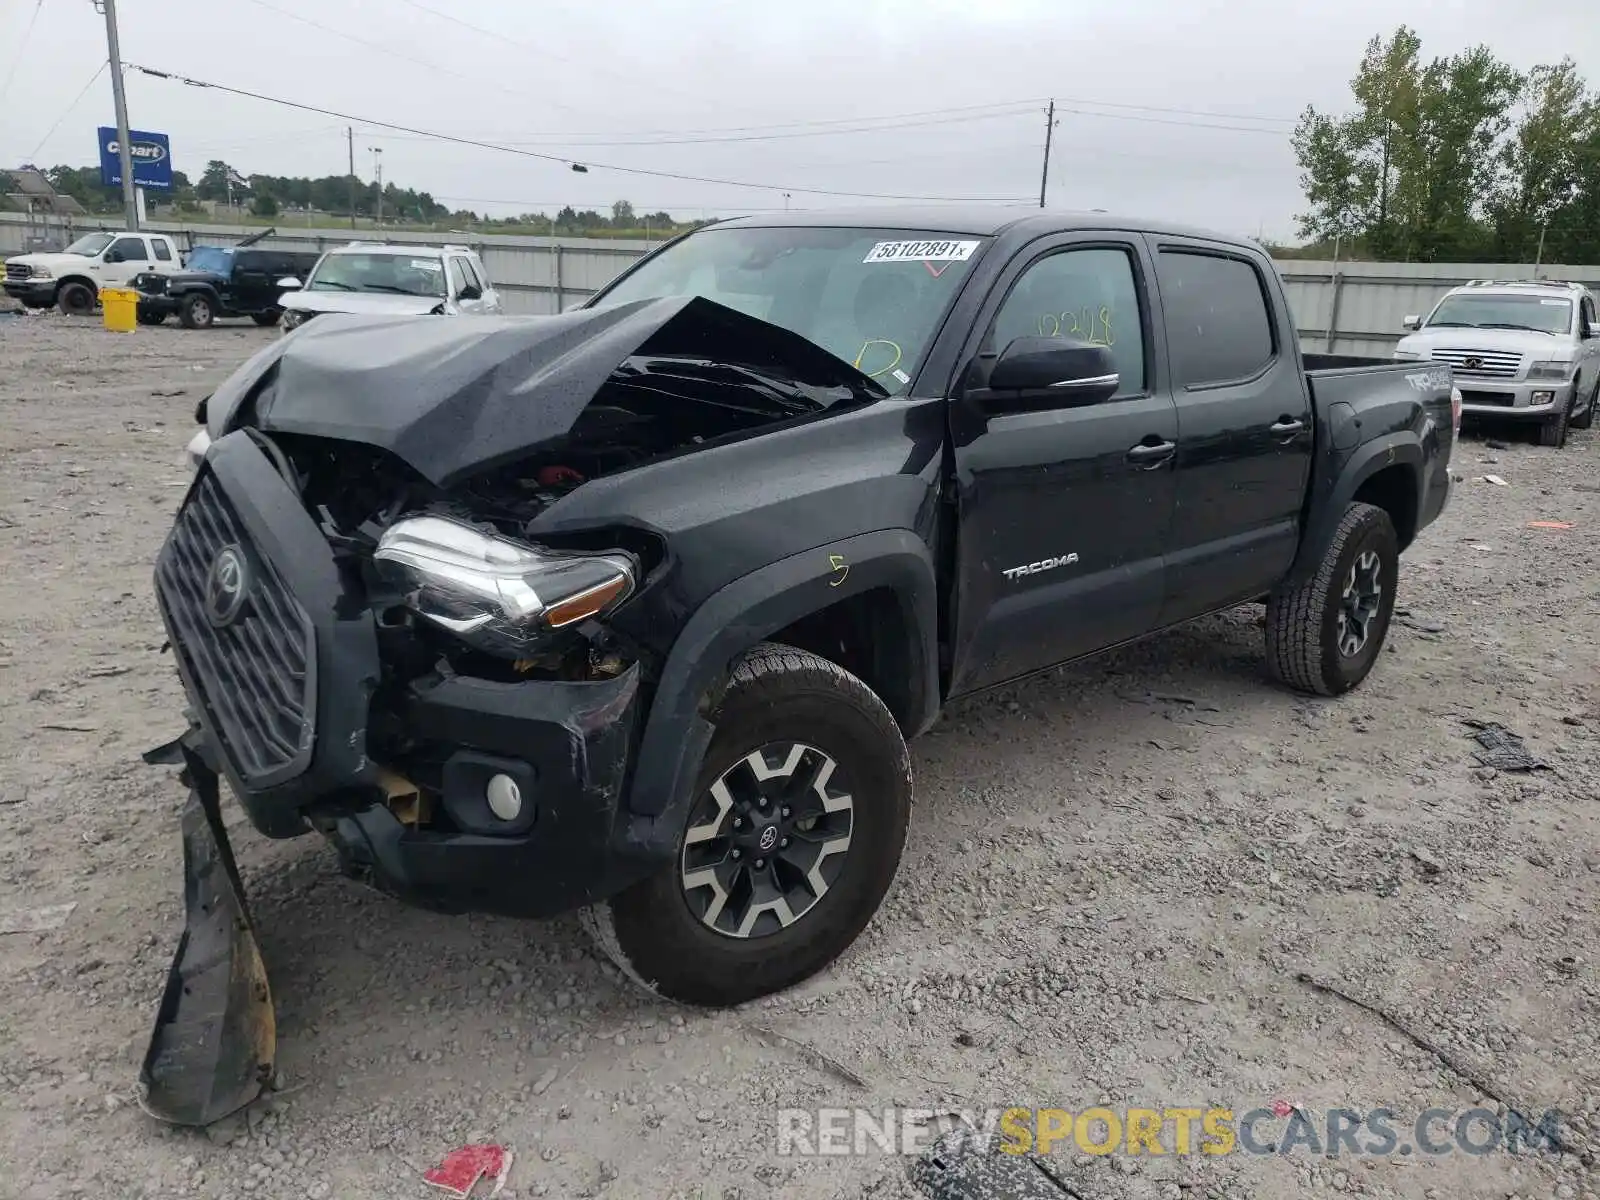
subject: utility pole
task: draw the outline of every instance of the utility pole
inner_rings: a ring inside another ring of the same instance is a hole
[[[106,24],[109,67],[113,90],[115,116],[117,127],[119,160],[126,226],[130,229],[139,229],[137,200],[132,162],[129,125],[127,113],[115,8],[115,0],[98,0],[96,7],[104,14]]]
[[[357,226],[356,216],[357,202],[357,180],[354,164],[353,127],[347,126],[347,137],[349,176],[349,217],[351,229],[355,230]]]
[[[382,147],[369,147],[374,159],[376,191],[375,227],[381,230],[382,222],[383,186],[381,158]]]
[[[1046,198],[1050,155],[1054,128],[1056,122],[1054,114],[1055,110],[1053,97],[1049,102],[1047,113],[1047,127],[1042,169],[1039,206],[1042,210],[1046,205]]]

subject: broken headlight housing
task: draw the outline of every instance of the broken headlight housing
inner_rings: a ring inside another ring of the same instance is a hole
[[[457,519],[428,515],[401,519],[383,533],[373,557],[377,573],[404,593],[407,606],[418,615],[477,649],[504,657],[517,658],[561,630],[610,611],[628,597],[635,588],[636,564],[632,556],[620,550],[600,553],[554,551],[517,541]]]

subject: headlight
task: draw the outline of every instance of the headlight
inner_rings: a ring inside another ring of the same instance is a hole
[[[399,520],[382,535],[374,559],[379,575],[404,590],[407,604],[421,616],[477,648],[506,657],[517,657],[556,631],[611,610],[632,592],[635,581],[635,561],[624,552],[572,553],[541,549],[448,517],[422,516]]]
[[[54,278],[49,268],[38,266],[31,268],[31,277],[34,279],[47,279]]]
[[[1573,372],[1575,364],[1571,362],[1556,360],[1545,360],[1532,363],[1528,372],[1528,379],[1545,379],[1566,380]]]
[[[282,318],[282,325],[285,330],[293,330],[307,321],[313,315],[305,310],[285,309]]]

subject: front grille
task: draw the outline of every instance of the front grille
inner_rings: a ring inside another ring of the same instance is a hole
[[[215,477],[204,472],[180,513],[157,563],[157,591],[177,650],[222,743],[222,749],[245,782],[258,787],[278,783],[301,773],[310,762],[315,726],[314,632],[308,614],[289,590],[275,566],[255,548]],[[214,624],[207,593],[218,554],[231,546],[245,561],[245,601],[231,621]]]
[[[133,286],[142,293],[153,295],[158,295],[166,293],[168,281],[164,275],[153,273],[142,273],[133,279]]]
[[[1472,376],[1487,378],[1516,378],[1521,367],[1522,355],[1517,352],[1463,349],[1450,349],[1432,348],[1431,353],[1432,360],[1450,364],[1457,375]]]
[[[1461,392],[1462,404],[1510,407],[1514,404],[1514,393],[1463,389]]]
[[[28,264],[16,263],[6,263],[6,279],[15,281],[29,279],[32,274],[32,268]]]

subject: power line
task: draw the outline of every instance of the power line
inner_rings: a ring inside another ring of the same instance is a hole
[[[438,140],[576,167],[609,170],[617,173],[715,185],[848,198],[894,200],[947,200],[951,202],[1000,203],[1013,202],[1015,197],[956,197],[946,198],[901,194],[864,192],[734,180],[585,160],[581,164],[568,157],[474,139],[440,134],[424,129],[347,113],[128,63],[127,68],[154,77],[178,82],[188,86],[208,89],[385,129],[420,135]]]
[[[454,24],[500,43],[507,43],[565,64],[582,68],[588,74],[606,75],[635,88],[643,82],[656,89],[709,107],[725,108],[725,102],[692,94],[652,80],[641,80],[638,76],[610,70],[596,61],[575,59],[544,46],[520,40],[475,24],[453,14],[439,11],[415,0],[401,0],[405,5],[441,20]]]
[[[16,48],[16,57],[3,83],[0,83],[0,98],[3,98],[21,65],[24,60],[27,45],[45,0],[37,0],[26,27]]]
[[[1067,108],[1057,104],[1057,111],[1098,118],[1157,124],[1187,128],[1222,130],[1260,134],[1281,138],[1288,137],[1290,131],[1256,126],[1230,125],[1214,123],[1183,121],[1154,116],[1125,113],[1096,112],[1078,108]]]
[[[582,150],[600,147],[691,145],[754,142],[893,131],[930,126],[966,123],[1032,114],[1032,108],[1014,108],[1009,110],[958,116],[905,121],[893,124],[865,125],[855,128],[807,130],[764,134],[694,137],[652,137],[635,134],[625,139],[611,140],[576,141],[555,136],[531,141],[505,140],[503,144],[514,147],[545,146]],[[431,140],[426,137],[411,140]]]
[[[27,160],[32,161],[65,119],[75,109],[108,66],[108,59],[99,65],[81,90],[61,114],[29,155]]]
[[[448,75],[480,87],[485,85],[522,100],[536,100],[543,105],[573,113],[579,110],[546,96],[535,96],[531,93],[508,88],[486,80],[481,76],[472,76],[413,56],[351,33],[333,27],[281,7],[266,0],[247,0],[252,4],[342,39],[428,70]]]
[[[1088,105],[1093,107],[1125,109],[1143,112],[1216,118],[1228,120],[1247,120],[1269,122],[1293,125],[1297,122],[1297,118],[1155,106],[1072,98],[1062,98],[1057,104],[1076,105]]]

